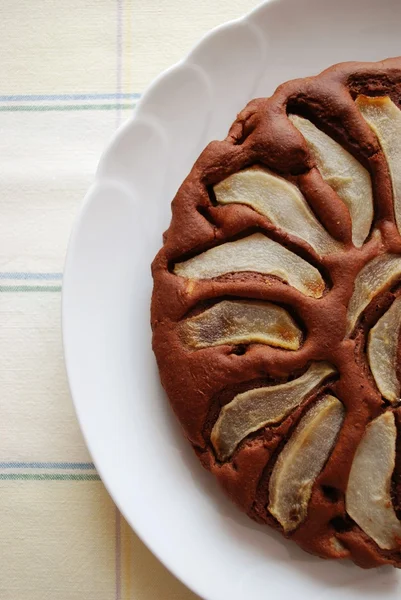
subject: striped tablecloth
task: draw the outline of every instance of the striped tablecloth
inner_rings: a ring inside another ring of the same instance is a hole
[[[83,196],[92,179],[100,153],[117,126],[129,116],[139,95],[157,73],[183,56],[203,33],[220,23],[243,14],[257,4],[255,0],[71,0],[0,0],[0,332],[0,600],[188,600],[196,597],[170,575],[129,529],[102,485],[81,436],[70,399],[63,364],[60,325],[60,297],[64,257],[71,225]]]

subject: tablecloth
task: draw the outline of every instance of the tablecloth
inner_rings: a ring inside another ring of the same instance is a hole
[[[83,196],[92,179],[100,153],[117,126],[130,115],[138,97],[157,73],[182,57],[205,31],[222,22],[239,16],[257,5],[257,0],[71,0],[0,0],[0,425],[0,600],[192,600],[197,597],[169,574],[129,528],[103,487],[82,439],[71,402],[64,369],[60,327],[60,301],[64,258],[71,226]]]

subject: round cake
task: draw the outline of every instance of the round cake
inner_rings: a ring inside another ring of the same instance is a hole
[[[204,467],[213,473],[231,499],[256,522],[270,525],[309,552],[324,558],[349,558],[364,568],[387,564],[401,567],[401,343],[401,57],[377,63],[343,63],[315,76],[282,84],[272,97],[252,100],[235,120],[226,139],[208,144],[173,200],[171,224],[152,266],[154,281],[151,315],[154,349],[163,386],[188,439]]]

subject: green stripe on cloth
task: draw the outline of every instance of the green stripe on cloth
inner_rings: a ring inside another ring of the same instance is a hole
[[[99,475],[95,474],[83,474],[49,473],[40,473],[36,474],[30,473],[0,473],[0,480],[27,480],[40,481],[44,480],[65,481],[100,481]]]
[[[62,288],[61,286],[55,285],[44,286],[40,285],[35,285],[31,286],[27,285],[0,285],[0,293],[15,292],[60,292]]]
[[[52,111],[67,111],[104,110],[115,110],[120,109],[127,110],[131,110],[135,108],[135,103],[123,104],[118,103],[116,104],[86,104],[78,105],[80,104],[52,105],[6,105],[0,106],[0,112],[29,112]]]

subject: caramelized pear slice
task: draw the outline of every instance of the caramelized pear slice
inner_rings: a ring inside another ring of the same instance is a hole
[[[223,204],[236,203],[248,205],[261,214],[265,216],[275,225],[290,234],[305,240],[318,254],[323,255],[339,250],[341,245],[329,235],[314,215],[302,194],[296,186],[281,177],[261,169],[251,168],[233,174],[215,186],[214,190],[217,202]]]
[[[387,161],[392,182],[394,201],[394,210],[398,229],[401,233],[401,112],[389,97],[376,97],[358,96],[356,103],[364,118],[377,137],[385,157]]]
[[[398,344],[401,325],[401,298],[399,297],[393,303],[389,309],[379,320],[370,332],[368,343],[368,357],[371,370],[378,388],[382,396],[394,404],[399,401],[401,388],[397,376],[397,360]]]
[[[292,114],[290,119],[304,137],[324,181],[333,188],[349,210],[352,223],[352,241],[356,247],[361,247],[369,234],[373,218],[373,197],[371,180],[369,172],[348,152],[339,144],[326,134],[320,130],[308,120]]]
[[[386,412],[369,424],[354,456],[346,492],[346,510],[351,517],[367,535],[373,539],[380,548],[387,550],[399,548],[401,543],[401,524],[396,515],[391,501],[391,480],[395,465],[395,457],[397,432],[394,417],[391,412]]]
[[[217,304],[198,315],[188,319],[182,324],[182,334],[187,343],[196,349],[225,344],[241,344],[260,343],[296,351],[300,346],[302,335],[301,331],[287,311],[281,307],[268,302],[248,301],[234,301],[226,300]]]
[[[344,407],[338,399],[330,395],[326,395],[312,407],[300,422],[279,456],[274,467],[269,484],[269,510],[287,533],[293,530],[306,518],[313,485],[317,477],[322,470],[333,448],[344,418]]]
[[[209,279],[236,272],[257,272],[263,274],[276,276],[308,296],[319,298],[323,295],[325,284],[318,270],[297,255],[260,233],[257,233],[242,239],[226,243],[211,249],[182,263],[177,263],[174,268],[174,274],[190,279]]]
[[[329,376],[336,372],[330,364],[322,362],[312,364],[302,376],[285,384],[253,389],[235,396],[233,400],[223,407],[212,431],[211,440],[219,460],[225,460],[230,457],[238,445],[247,435],[258,430],[267,425],[280,422],[294,409]]]
[[[354,290],[348,306],[347,319],[347,334],[351,334],[356,324],[359,317],[363,311],[377,294],[384,291],[392,286],[401,275],[401,256],[392,254],[384,254],[375,258],[368,263],[364,267],[357,276],[354,285]]]

